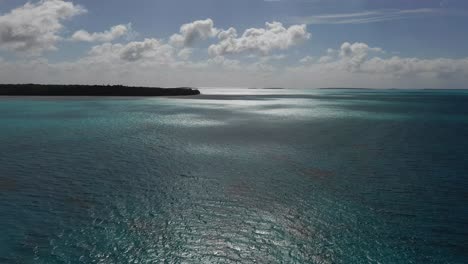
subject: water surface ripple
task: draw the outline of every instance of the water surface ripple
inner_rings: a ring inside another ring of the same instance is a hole
[[[0,97],[0,263],[468,263],[468,177],[468,93],[463,91],[286,90],[202,89],[202,96],[183,98],[28,98]]]

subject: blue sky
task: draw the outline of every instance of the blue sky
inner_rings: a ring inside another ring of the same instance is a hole
[[[133,85],[248,86],[327,87],[424,88],[466,88],[468,68],[468,1],[458,0],[395,1],[379,0],[290,0],[273,1],[253,0],[202,0],[194,1],[170,0],[109,1],[79,0],[72,1],[52,0],[32,1],[0,0],[0,77],[8,82],[121,83]],[[236,30],[222,40],[221,35],[231,27]],[[245,37],[243,33],[250,30],[254,33]],[[185,23],[186,33],[180,31]]]

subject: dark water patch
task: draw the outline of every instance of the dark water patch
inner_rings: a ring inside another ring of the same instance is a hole
[[[13,179],[7,178],[2,178],[4,177],[0,178],[0,192],[8,192],[17,191],[19,188],[17,181]]]
[[[67,206],[76,207],[82,209],[88,209],[92,208],[93,204],[94,203],[90,200],[85,198],[75,197],[72,196],[70,197],[65,198],[65,204],[67,204]]]
[[[321,169],[319,168],[309,168],[303,171],[304,175],[309,176],[321,178],[329,178],[334,176],[335,174],[333,171]]]

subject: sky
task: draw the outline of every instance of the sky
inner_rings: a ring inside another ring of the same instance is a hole
[[[114,84],[169,87],[180,86],[203,87],[274,87],[297,88],[356,87],[369,88],[468,88],[468,1],[464,0],[230,0],[101,0],[30,0],[0,0],[0,83],[83,84]]]

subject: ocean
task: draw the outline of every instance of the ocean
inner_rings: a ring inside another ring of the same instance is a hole
[[[182,98],[0,97],[0,263],[348,263],[468,263],[468,91],[447,90],[293,89],[201,89],[202,95]]]

